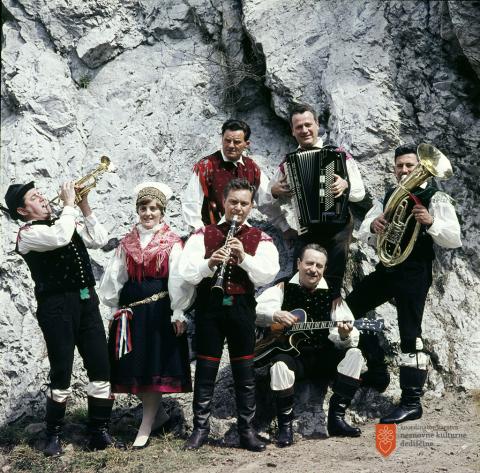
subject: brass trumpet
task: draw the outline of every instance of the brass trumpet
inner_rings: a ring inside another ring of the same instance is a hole
[[[409,224],[413,216],[411,212],[409,202],[411,191],[431,177],[442,179],[449,179],[453,173],[450,162],[447,157],[436,148],[431,145],[423,143],[417,147],[417,154],[419,163],[413,171],[403,180],[399,184],[390,197],[385,207],[384,213],[387,224],[383,233],[377,236],[377,253],[384,266],[389,267],[395,266],[405,261],[412,251],[420,230],[421,225],[416,221],[412,233],[408,232]]]
[[[76,191],[75,204],[76,206],[96,185],[100,175],[108,171],[113,171],[113,166],[110,160],[107,156],[101,156],[100,160],[100,164],[94,169],[86,175],[75,182],[75,187],[82,187]],[[56,203],[59,199],[61,195],[57,195],[55,198],[49,201],[49,204]]]

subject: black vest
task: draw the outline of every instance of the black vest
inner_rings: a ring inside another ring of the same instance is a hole
[[[24,255],[21,254],[30,269],[32,277],[35,283],[35,293],[37,297],[41,294],[62,292],[95,286],[95,281],[88,253],[84,243],[80,235],[75,230],[69,244],[65,246],[50,251],[42,252],[31,251]],[[38,221],[32,222],[32,225],[46,225],[50,226],[54,224],[54,220],[47,221]]]
[[[284,290],[284,297],[282,306],[282,310],[290,311],[294,309],[302,309],[306,311],[308,321],[331,321],[331,307],[332,301],[329,289],[317,289],[312,292],[307,290],[298,284],[292,283],[285,283]],[[315,339],[320,341],[324,344],[331,343],[328,339],[329,329],[321,330],[315,332]]]
[[[434,259],[433,238],[427,233],[428,227],[422,224],[418,236],[411,253],[402,265],[410,261],[431,261]],[[438,189],[434,182],[428,184],[425,190],[419,187],[413,190],[412,193],[421,200],[422,204],[428,209],[430,204],[431,199]],[[415,219],[412,216],[406,231],[406,235],[410,235],[412,233],[416,223]],[[386,194],[383,203],[384,208],[395,188],[391,188]],[[413,200],[409,200],[407,211],[410,213],[414,205]]]

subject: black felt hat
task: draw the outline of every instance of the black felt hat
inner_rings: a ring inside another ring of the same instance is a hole
[[[35,187],[33,180],[29,184],[14,184],[10,185],[5,195],[5,200],[10,216],[14,219],[20,219],[21,215],[17,211],[17,207],[24,207],[24,197],[27,192],[31,189]]]

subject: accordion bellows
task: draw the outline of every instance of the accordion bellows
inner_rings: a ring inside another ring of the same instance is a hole
[[[336,174],[348,181],[348,175],[346,167],[346,153],[327,148],[304,151],[298,151],[288,154],[284,163],[287,181],[291,188],[293,193],[292,199],[295,216],[298,224],[299,234],[306,233],[312,226],[320,224],[338,224],[345,223],[348,217],[348,190],[338,198],[335,198],[331,189]]]

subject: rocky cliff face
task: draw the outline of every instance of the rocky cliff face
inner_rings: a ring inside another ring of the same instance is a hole
[[[170,183],[175,192],[166,219],[181,233],[187,231],[180,217],[180,195],[186,184],[194,161],[219,147],[221,123],[232,115],[247,120],[253,128],[252,149],[264,171],[270,176],[285,152],[293,146],[286,121],[287,111],[292,102],[309,102],[319,110],[326,138],[349,149],[357,158],[367,189],[367,199],[353,210],[360,219],[373,196],[380,195],[391,182],[392,149],[402,141],[431,142],[451,159],[455,175],[440,186],[456,199],[464,244],[462,250],[437,250],[436,275],[425,310],[424,333],[427,345],[439,357],[430,377],[430,392],[440,394],[446,387],[480,387],[479,277],[479,169],[476,162],[480,132],[480,55],[479,2],[305,0],[244,0],[124,1],[2,0],[2,152],[0,186],[2,197],[10,182],[34,180],[52,198],[63,179],[81,177],[98,163],[99,156],[106,153],[117,165],[117,173],[105,176],[90,200],[113,237],[121,237],[135,220],[131,190],[139,181],[157,179]],[[48,362],[42,337],[36,323],[32,285],[25,265],[13,250],[18,226],[2,217],[1,249],[0,316],[0,421],[13,420],[43,404],[38,388],[48,379]],[[355,240],[346,287],[373,269],[375,253]],[[398,342],[394,306],[387,304],[376,311],[387,320],[389,341],[395,350]],[[99,277],[111,253],[100,249],[91,253]],[[77,360],[73,383],[77,395],[81,395],[84,377]],[[284,264],[290,255],[279,241]],[[388,393],[395,394],[395,382]]]

